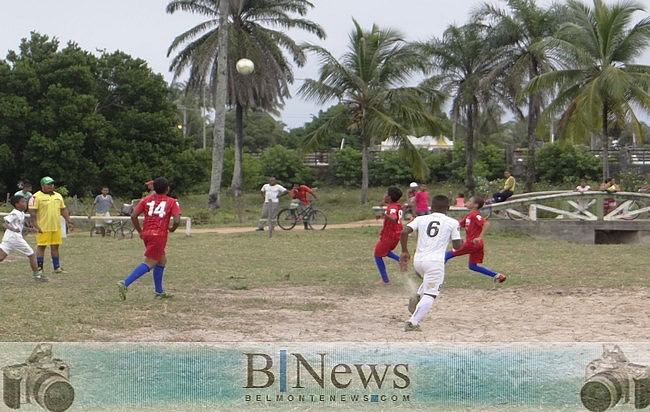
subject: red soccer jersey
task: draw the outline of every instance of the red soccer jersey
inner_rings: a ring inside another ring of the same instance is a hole
[[[298,190],[294,189],[291,189],[290,194],[293,199],[297,199],[306,204],[310,204],[310,202],[307,197],[307,193],[309,193],[313,194],[313,190],[307,186],[305,185],[300,185]]]
[[[181,210],[176,199],[170,197],[165,195],[155,194],[146,197],[139,202],[135,209],[139,213],[144,212],[143,235],[149,235],[158,236],[160,235],[167,236],[169,228],[169,223],[172,216],[181,214]]]
[[[461,219],[459,223],[461,227],[465,228],[466,232],[466,242],[469,242],[480,236],[485,220],[478,211],[472,211]]]
[[[401,234],[402,230],[402,221],[401,221],[403,213],[401,204],[397,202],[389,203],[386,208],[386,215],[390,216],[396,219],[396,221],[391,221],[388,217],[384,216],[384,221],[383,228],[380,235],[382,239],[392,239],[399,238]]]

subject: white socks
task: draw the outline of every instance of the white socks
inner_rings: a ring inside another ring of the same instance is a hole
[[[428,295],[423,295],[409,321],[412,325],[418,325],[427,312],[434,306],[435,300],[432,296]]]

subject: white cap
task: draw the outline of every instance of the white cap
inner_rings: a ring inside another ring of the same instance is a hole
[[[419,186],[416,182],[411,182],[409,186],[411,188],[415,188]]]

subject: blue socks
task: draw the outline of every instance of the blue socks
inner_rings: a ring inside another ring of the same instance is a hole
[[[391,251],[391,252],[388,253],[387,257],[388,257],[394,260],[399,262],[400,261],[400,257],[396,254]]]
[[[497,274],[497,273],[490,270],[486,268],[473,263],[469,263],[468,268],[471,270],[494,278]]]
[[[53,255],[52,260],[54,270],[58,269],[60,266],[60,260],[58,256],[54,257]]]
[[[153,273],[153,277],[155,289],[156,293],[163,293],[164,291],[162,284],[164,269],[165,271],[165,266],[157,265],[154,268]]]
[[[145,274],[150,271],[150,270],[149,266],[144,263],[143,263],[136,267],[130,275],[126,278],[124,282],[127,287],[136,280]],[[162,278],[162,273],[161,275],[161,280]]]
[[[389,278],[387,273],[385,264],[382,257],[379,257],[375,256],[375,261],[381,275],[382,279],[384,283],[389,283]]]
[[[445,254],[445,263],[450,259],[454,257],[455,257],[451,251],[447,251]]]
[[[44,257],[37,257],[37,265],[40,270],[43,270],[44,262]]]

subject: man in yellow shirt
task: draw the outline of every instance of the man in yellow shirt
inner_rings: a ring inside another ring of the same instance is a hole
[[[55,274],[56,273],[65,273],[60,265],[59,256],[59,247],[62,242],[62,238],[61,215],[65,219],[68,231],[72,231],[72,223],[63,198],[60,194],[54,191],[54,181],[50,176],[40,179],[41,190],[35,193],[31,198],[29,202],[29,209],[31,216],[32,225],[36,230],[37,249],[36,253],[39,270],[43,271],[43,266],[45,250],[49,245]]]
[[[503,202],[513,195],[515,189],[516,181],[514,177],[509,170],[504,170],[504,176],[506,179],[504,184],[504,188],[499,192],[493,194],[494,203]]]

